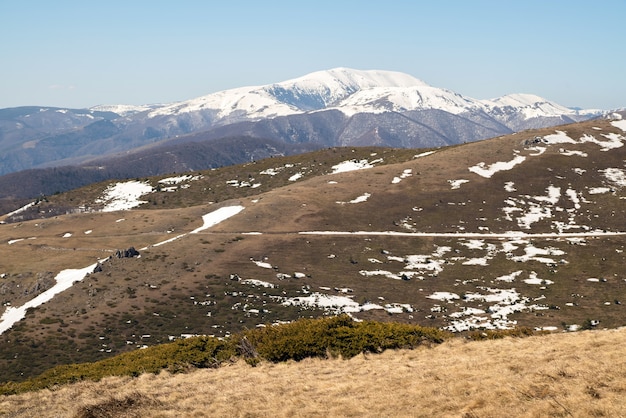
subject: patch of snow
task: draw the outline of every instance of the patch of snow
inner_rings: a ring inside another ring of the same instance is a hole
[[[364,169],[373,168],[375,162],[379,162],[382,160],[377,160],[370,162],[366,159],[358,160],[354,159],[352,160],[348,160],[332,166],[332,170],[333,170],[331,174],[335,174],[347,172]]]
[[[576,150],[560,150],[560,154],[562,155],[569,156],[573,156],[588,157],[588,154],[584,152]]]
[[[589,194],[600,194],[607,193],[611,191],[611,189],[607,187],[593,187],[595,188],[591,188],[588,190]]]
[[[515,183],[513,182],[506,182],[504,186],[505,191],[510,192],[514,192],[518,190],[515,187]]]
[[[529,150],[534,151],[536,152],[528,155],[530,156],[538,156],[544,153],[547,149],[546,147],[528,147]]]
[[[400,182],[401,180],[406,178],[412,176],[412,169],[405,169],[402,174],[401,173],[399,177],[394,177],[392,181],[392,184],[396,184]]]
[[[483,258],[473,258],[466,261],[461,264],[465,265],[475,265],[488,266],[488,262],[487,258]]]
[[[451,185],[451,189],[459,189],[462,184],[470,182],[468,181],[470,180],[463,179],[459,179],[457,180],[447,180],[450,185]]]
[[[152,247],[156,247],[164,245],[170,243],[183,237],[187,235],[185,234],[180,234],[180,235],[170,238],[164,241],[159,242],[152,245]]]
[[[441,301],[449,301],[453,300],[460,299],[459,295],[455,293],[445,292],[440,292],[435,292],[427,297],[427,298]]]
[[[273,176],[277,175],[282,168],[282,167],[278,168],[271,168],[261,171],[260,174]]]
[[[513,160],[506,162],[498,162],[491,164],[488,166],[483,162],[479,163],[476,165],[468,168],[470,172],[473,172],[481,176],[486,178],[490,178],[496,173],[500,171],[510,170],[517,165],[525,161],[526,157],[517,155]]]
[[[4,313],[0,318],[0,335],[10,328],[17,322],[24,318],[26,313],[27,309],[37,307],[53,298],[56,294],[60,293],[69,288],[76,282],[82,280],[96,268],[97,262],[82,269],[69,269],[63,270],[57,274],[55,278],[56,284],[49,289],[19,307],[8,307]]]
[[[245,279],[240,282],[240,283],[250,285],[263,287],[268,288],[276,288],[277,286],[271,283],[255,279]]]
[[[577,142],[573,139],[568,136],[565,132],[557,130],[555,134],[547,135],[543,137],[543,141],[546,143],[551,144],[560,144],[564,143],[571,144],[576,144]]]
[[[530,278],[522,280],[527,284],[536,285],[549,285],[554,283],[553,281],[544,279],[541,279],[538,277],[536,272],[532,271],[529,275],[529,277]]]
[[[291,176],[288,180],[294,182],[292,181],[297,181],[299,179],[303,177],[303,173],[299,172]]]
[[[237,206],[233,206],[223,207],[207,214],[203,215],[202,217],[204,224],[200,227],[190,232],[192,234],[197,233],[212,227],[225,220],[237,214],[242,211],[245,207],[236,205]]]
[[[342,205],[347,203],[352,204],[361,203],[367,201],[368,199],[371,195],[370,193],[366,193],[348,202],[344,202],[338,201],[335,203],[341,204],[343,204]]]
[[[393,279],[398,280],[402,280],[401,276],[392,273],[388,271],[382,270],[366,271],[368,270],[362,270],[358,272],[363,276],[367,277],[376,276],[382,276]]]
[[[109,212],[123,210],[127,210],[138,206],[147,202],[139,200],[140,197],[153,191],[152,186],[146,182],[134,181],[120,182],[111,185],[106,189],[101,197],[96,200],[96,203],[104,203],[103,212]]]
[[[307,296],[295,297],[286,299],[282,304],[285,306],[305,306],[322,308],[327,311],[335,313],[352,313],[361,311],[361,306],[356,302],[351,299],[351,297],[345,296],[328,295],[315,292]]]
[[[204,177],[200,175],[196,176],[188,175],[181,175],[183,176],[170,177],[159,180],[158,182],[162,184],[171,185],[179,184],[184,182],[198,180]]]
[[[6,217],[9,217],[27,210],[35,205],[35,202],[32,202],[18,209],[7,214],[6,213]]]
[[[565,252],[557,248],[552,247],[544,248],[538,248],[527,242],[527,244],[524,249],[525,254],[520,256],[510,256],[510,259],[517,262],[521,262],[536,261],[545,264],[554,264],[557,262],[553,259],[548,257],[540,257],[543,256],[561,256],[565,254]]]
[[[261,261],[251,260],[254,263],[258,266],[264,268],[269,269],[273,269],[273,266],[269,263]]]
[[[616,121],[610,121],[611,125],[620,129],[625,132],[626,132],[626,120],[618,120]]]
[[[606,179],[610,182],[614,184],[619,187],[623,187],[626,186],[626,174],[625,170],[617,168],[608,168],[604,170],[600,170],[600,172],[603,172]]]
[[[426,151],[428,152],[423,152],[414,156],[413,158],[419,158],[434,154],[437,151]]]
[[[524,271],[520,270],[507,275],[501,276],[495,278],[495,280],[507,282],[513,282],[517,276],[518,277]]]

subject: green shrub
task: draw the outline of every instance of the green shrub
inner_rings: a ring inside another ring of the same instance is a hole
[[[507,337],[516,337],[520,338],[535,335],[538,333],[546,333],[544,332],[535,332],[532,328],[524,327],[515,328],[504,330],[479,330],[473,331],[467,334],[468,339],[477,341],[480,340],[484,340],[499,339]]]
[[[398,323],[386,323],[370,321],[355,322],[347,315],[320,319],[302,319],[292,323],[245,332],[244,336],[256,350],[261,358],[269,361],[276,362],[291,360],[301,360],[308,357],[319,357],[338,356],[349,358],[361,353],[368,352],[374,353],[381,352],[387,349],[412,348],[422,344],[441,343],[448,337],[447,333],[438,329]]]
[[[340,356],[346,359],[365,352],[377,353],[388,349],[413,348],[419,345],[441,343],[452,334],[437,329],[399,323],[385,323],[370,321],[356,322],[346,315],[336,317],[317,319],[302,319],[292,323],[245,331],[224,340],[212,337],[194,337],[121,354],[98,362],[57,366],[34,378],[19,383],[11,382],[0,384],[0,394],[10,394],[42,389],[83,380],[99,380],[107,376],[137,376],[143,373],[157,373],[164,369],[173,372],[183,371],[193,368],[204,368],[217,367],[224,362],[240,357],[253,366],[264,360],[274,362],[303,359],[309,357],[319,357]]]

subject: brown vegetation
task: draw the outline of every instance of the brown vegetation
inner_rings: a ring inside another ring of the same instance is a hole
[[[456,338],[437,346],[356,356],[350,360],[334,359],[327,360],[315,359],[275,364],[264,362],[252,367],[242,361],[215,369],[198,370],[187,374],[145,374],[137,378],[111,377],[98,382],[82,382],[53,389],[0,398],[0,415],[10,417],[54,416],[59,417],[204,417],[306,417],[323,416],[346,417],[431,417],[435,416],[478,417],[552,417],[623,416],[626,412],[626,358],[624,350],[626,335],[624,329],[502,339],[471,342]]]

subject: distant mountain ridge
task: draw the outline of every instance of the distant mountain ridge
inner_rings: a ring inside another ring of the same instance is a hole
[[[221,91],[186,101],[168,104],[138,106],[116,105],[102,105],[87,109],[67,109],[40,107],[0,109],[0,175],[26,169],[73,165],[155,144],[176,143],[182,136],[203,132],[204,141],[243,136],[295,144],[311,143],[318,147],[341,145],[371,145],[413,147],[430,147],[480,140],[525,129],[544,127],[585,120],[602,115],[604,111],[570,109],[535,95],[515,94],[489,100],[476,100],[445,89],[430,86],[421,80],[403,73],[390,71],[367,71],[342,68],[316,72],[294,79],[263,86],[244,87]]]

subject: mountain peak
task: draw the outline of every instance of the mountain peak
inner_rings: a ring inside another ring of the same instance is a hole
[[[332,69],[314,72],[295,79],[285,81],[277,84],[280,85],[288,85],[314,83],[318,83],[325,84],[329,86],[336,84],[355,87],[359,90],[374,87],[401,87],[428,86],[428,84],[419,79],[405,73],[393,71],[381,70],[360,70],[343,67],[338,67]]]
[[[386,87],[400,87],[405,88],[417,86],[428,86],[422,81],[405,73],[377,70],[358,70],[342,67],[310,73],[301,77],[277,83],[264,87],[264,90],[281,102],[305,111],[325,109],[359,91],[375,88]]]

